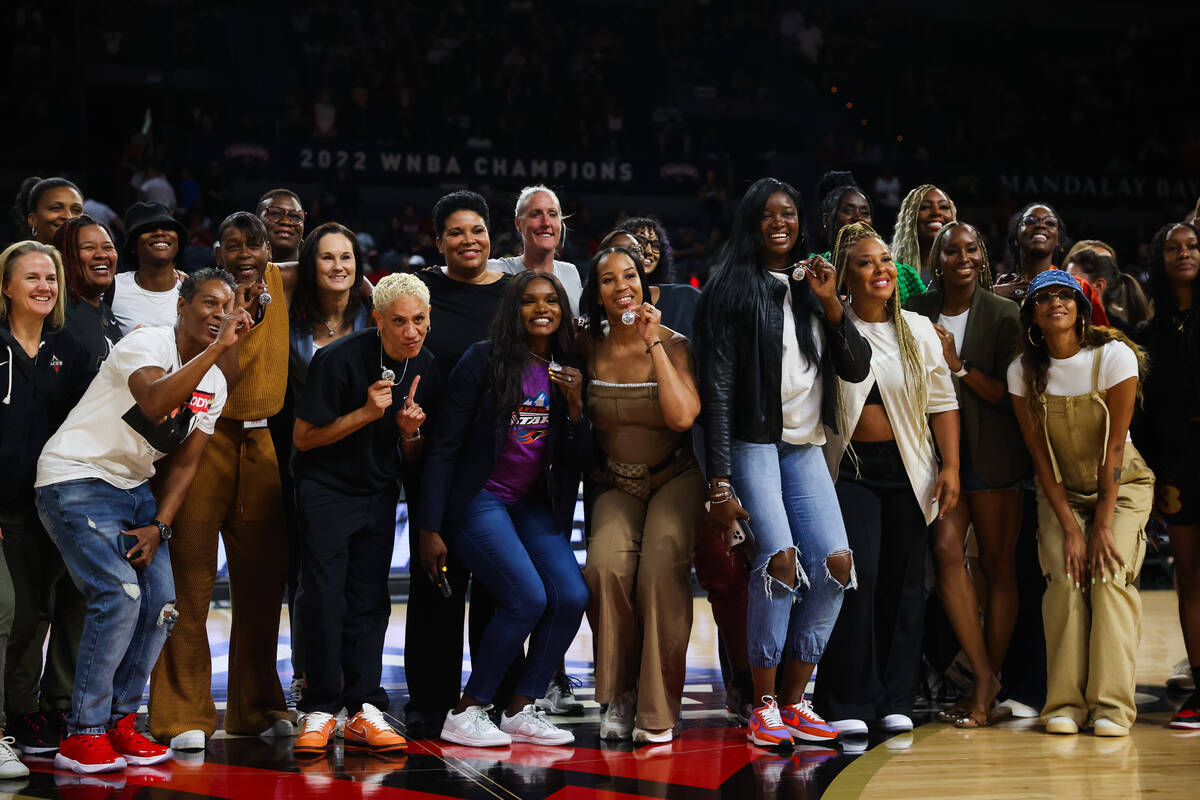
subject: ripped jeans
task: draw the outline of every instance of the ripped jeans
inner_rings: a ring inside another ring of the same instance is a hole
[[[167,543],[161,543],[149,567],[135,569],[126,560],[118,539],[121,532],[152,524],[158,507],[147,483],[125,491],[98,479],[79,479],[37,488],[36,503],[42,522],[63,557],[72,578],[87,602],[87,613],[82,632],[70,710],[67,716],[69,734],[102,734],[124,716],[138,710],[150,674],[176,616],[175,593]]]
[[[761,444],[734,440],[732,444],[732,482],[743,507],[748,511],[755,541],[747,553],[752,567],[749,581],[747,634],[750,664],[758,668],[775,668],[784,657],[815,663],[820,660],[839,613],[845,589],[857,585],[852,564],[846,587],[832,574],[826,561],[828,556],[850,552],[835,489],[821,447],[813,445]],[[772,555],[790,549],[795,550],[797,569],[794,589],[772,576],[768,570]]]

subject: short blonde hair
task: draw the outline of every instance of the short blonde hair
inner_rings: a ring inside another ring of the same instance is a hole
[[[48,316],[46,322],[49,328],[54,329],[61,328],[65,321],[65,300],[66,284],[63,263],[60,253],[55,247],[32,240],[25,240],[11,245],[0,254],[0,286],[7,284],[10,278],[11,269],[19,258],[32,253],[40,253],[50,258],[54,265],[58,289],[57,298],[53,309]],[[8,319],[10,302],[8,297],[0,291],[0,322]]]
[[[375,310],[381,311],[389,306],[398,299],[405,296],[413,296],[420,300],[427,308],[430,304],[430,293],[424,282],[411,273],[393,273],[382,278],[374,288],[372,295],[372,303]]]

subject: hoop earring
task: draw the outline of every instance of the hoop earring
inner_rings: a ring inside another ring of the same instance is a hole
[[[1034,341],[1032,334],[1033,330],[1038,329],[1040,334],[1040,328],[1032,324],[1027,331],[1027,338],[1030,343],[1033,347],[1040,347],[1044,342],[1044,335],[1041,337],[1043,341],[1039,342]]]

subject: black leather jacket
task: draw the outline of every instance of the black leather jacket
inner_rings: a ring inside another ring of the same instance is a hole
[[[756,443],[778,443],[783,433],[781,393],[783,312],[785,290],[791,288],[794,314],[802,301],[822,323],[827,341],[819,370],[823,379],[822,422],[837,432],[837,382],[832,376],[854,383],[863,381],[870,372],[871,347],[844,314],[841,325],[835,326],[828,321],[817,299],[801,283],[789,278],[787,287],[780,281],[770,277],[770,302],[765,319],[744,318],[737,321],[720,341],[700,341],[699,367],[707,476],[731,476],[731,443],[733,439]],[[796,332],[804,330],[804,324],[797,319]],[[697,331],[706,326],[697,324]]]

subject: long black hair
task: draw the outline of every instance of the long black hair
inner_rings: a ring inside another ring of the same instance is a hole
[[[656,233],[660,247],[658,264],[654,271],[645,276],[645,281],[653,285],[671,284],[675,282],[675,274],[674,263],[669,239],[666,229],[655,216],[629,218],[620,225],[619,229],[636,236],[637,231],[643,229],[650,229]]]
[[[1007,237],[1007,243],[1012,271],[1023,277],[1033,277],[1024,275],[1018,233],[1022,221],[1031,209],[1038,207],[1045,207],[1058,221],[1058,244],[1052,255],[1052,264],[1059,265],[1072,244],[1062,217],[1055,208],[1046,202],[1036,201],[1027,204],[1010,219]]]
[[[497,406],[500,422],[506,423],[523,398],[523,384],[526,365],[529,359],[529,342],[521,311],[523,296],[529,284],[536,280],[547,280],[555,289],[561,314],[559,327],[551,339],[549,355],[551,360],[563,361],[573,352],[574,332],[568,295],[560,281],[551,273],[526,269],[509,280],[490,328],[490,349],[488,361],[488,389],[498,400]]]
[[[1189,222],[1171,222],[1159,229],[1150,242],[1148,262],[1149,270],[1149,284],[1156,317],[1167,320],[1179,310],[1173,289],[1165,273],[1164,246],[1171,231],[1180,226],[1190,228],[1200,241],[1200,225]],[[1193,291],[1197,281],[1193,279]]]
[[[317,292],[317,260],[319,239],[329,234],[341,234],[350,241],[355,263],[355,272],[353,284],[350,288],[348,301],[342,317],[342,326],[351,326],[363,305],[361,289],[364,278],[364,259],[359,241],[352,231],[337,222],[326,222],[315,228],[303,240],[298,253],[297,281],[291,306],[291,319],[304,333],[311,333],[314,321],[323,319]]]
[[[580,300],[580,316],[588,319],[588,331],[592,338],[597,340],[603,338],[603,327],[606,315],[599,298],[598,271],[602,260],[613,254],[620,254],[628,258],[636,270],[641,288],[643,302],[650,302],[650,284],[641,260],[633,251],[626,247],[615,246],[602,249],[590,260],[584,285],[585,289]]]
[[[796,242],[788,257],[791,264],[808,256],[809,249],[804,223],[805,213],[800,193],[788,184],[773,178],[761,178],[751,185],[736,208],[730,236],[702,292],[697,309],[695,328],[701,349],[729,335],[748,320],[759,326],[764,322],[775,278],[768,275],[763,261],[762,214],[770,197],[777,192],[785,193],[797,208],[799,231]],[[802,282],[792,300],[797,317],[797,336],[803,356],[810,365],[820,365],[820,355],[809,322],[811,296],[806,282]]]

